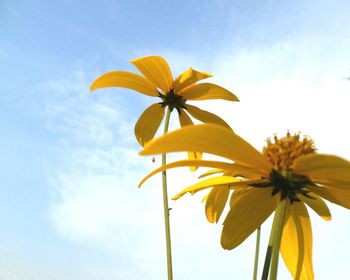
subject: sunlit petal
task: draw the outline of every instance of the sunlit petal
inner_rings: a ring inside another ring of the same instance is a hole
[[[238,246],[268,218],[277,206],[278,202],[278,196],[271,196],[271,188],[253,188],[248,190],[242,195],[236,197],[232,203],[231,209],[225,219],[221,237],[221,244],[224,249],[232,249]]]
[[[139,92],[146,95],[153,96],[159,96],[155,86],[149,81],[143,77],[139,75],[132,73],[124,71],[113,71],[104,74],[97,78],[92,84],[90,88],[91,92],[97,89],[112,87],[119,87],[131,89]]]
[[[266,157],[264,156],[248,143],[230,130],[221,126],[210,124],[205,124],[203,125],[190,126],[185,127],[180,130],[176,130],[153,140],[145,145],[145,149],[140,152],[141,155],[147,155],[167,153],[171,152],[190,151],[196,151],[209,153],[227,158],[252,167],[260,171],[262,176],[267,176],[271,168],[271,165]]]
[[[281,242],[280,248],[282,256],[287,267],[295,280],[314,280],[314,275],[312,265],[312,232],[310,220],[307,210],[303,203],[299,202],[294,202],[293,204],[289,203],[288,204],[285,222]]]
[[[148,79],[157,87],[164,91],[164,93],[169,92],[173,85],[173,77],[170,68],[168,64],[162,57],[158,56],[146,56],[148,57],[143,57],[132,60],[131,63],[135,65],[142,74]]]
[[[297,194],[297,198],[298,198],[303,202],[305,203],[311,208],[321,217],[325,220],[327,221],[331,220],[331,214],[329,209],[327,205],[324,201],[324,200],[314,193],[310,192],[306,195],[309,195],[307,196],[301,194]]]
[[[146,109],[139,118],[135,126],[135,132],[136,138],[140,145],[144,146],[146,142],[150,141],[153,138],[157,131],[163,119],[164,115],[165,108],[160,106],[159,104],[153,104]]]
[[[203,79],[204,79],[208,78],[213,76],[212,75],[208,73],[202,72],[197,71],[191,68],[189,68],[183,73],[179,76],[178,76],[174,82],[174,91],[179,94],[181,90]]]
[[[165,170],[172,169],[172,168],[183,167],[196,166],[203,167],[216,168],[225,169],[231,166],[231,164],[229,163],[221,162],[217,161],[199,160],[182,160],[174,162],[173,162],[160,167],[154,170],[145,177],[143,178],[139,184],[139,187],[148,179],[154,175]]]
[[[181,92],[181,95],[187,100],[200,100],[217,99],[221,99],[231,101],[239,101],[237,97],[234,94],[227,90],[217,85],[210,83],[201,83],[189,87],[185,89]]]
[[[216,115],[207,111],[203,110],[200,109],[200,108],[187,104],[186,105],[187,111],[195,118],[200,121],[206,123],[211,123],[216,124],[227,127],[229,129],[231,129],[231,127],[222,119]]]
[[[210,192],[207,199],[205,209],[206,216],[209,222],[213,223],[217,223],[223,211],[227,201],[229,194],[230,190],[229,187],[224,187],[220,188],[213,188]]]

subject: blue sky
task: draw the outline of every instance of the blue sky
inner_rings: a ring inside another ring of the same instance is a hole
[[[160,187],[157,176],[140,190],[136,188],[138,181],[155,166],[150,159],[138,157],[139,147],[133,136],[133,124],[152,99],[127,90],[111,89],[89,93],[89,86],[98,75],[115,69],[135,71],[129,61],[137,57],[156,54],[167,59],[175,76],[190,66],[213,74],[212,82],[218,83],[235,92],[242,102],[238,104],[216,101],[196,104],[219,114],[241,135],[260,150],[264,144],[264,140],[275,133],[283,135],[288,129],[310,135],[315,141],[320,152],[334,154],[350,159],[350,134],[347,129],[350,82],[343,78],[350,76],[350,4],[346,1],[174,1],[47,1],[1,0],[0,5],[0,126],[2,130],[0,157],[1,192],[0,201],[0,278],[7,280],[140,279],[166,279]],[[254,236],[234,251],[224,251],[219,244],[221,226],[208,224],[205,219],[199,195],[171,203],[175,279],[251,279]],[[341,279],[348,274],[350,219],[349,211],[330,204],[334,219],[327,223],[312,214],[314,237],[314,266],[317,279]],[[169,179],[182,178],[170,185],[170,195],[195,181],[198,174],[191,174],[185,170],[176,170],[169,173]],[[284,266],[280,265],[280,279],[291,279]],[[268,235],[267,225],[262,237],[265,242]]]

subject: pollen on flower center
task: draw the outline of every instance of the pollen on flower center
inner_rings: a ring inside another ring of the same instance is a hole
[[[267,145],[264,147],[263,152],[269,159],[273,166],[273,168],[269,176],[269,181],[266,185],[273,187],[272,194],[273,195],[280,193],[282,199],[288,198],[291,202],[298,201],[297,194],[299,193],[308,196],[308,192],[304,187],[312,183],[307,177],[296,174],[292,171],[293,162],[300,156],[316,152],[316,148],[314,147],[314,143],[308,136],[301,139],[300,134],[296,134],[292,135],[288,132],[285,137],[279,138],[275,137],[267,140]]]
[[[165,94],[159,93],[159,96],[162,100],[162,102],[158,103],[163,107],[168,106],[171,112],[174,108],[179,112],[177,113],[181,114],[180,109],[181,108],[186,109],[185,102],[186,104],[186,99],[185,99],[180,95],[176,94],[172,88],[170,91]]]
[[[263,153],[268,157],[274,168],[276,170],[283,173],[291,171],[294,160],[300,157],[300,156],[316,152],[313,140],[307,137],[303,137],[303,139],[299,139],[301,138],[299,133],[292,135],[288,132],[285,136],[281,138],[277,138],[275,135],[273,139],[266,139],[267,145],[263,149]]]

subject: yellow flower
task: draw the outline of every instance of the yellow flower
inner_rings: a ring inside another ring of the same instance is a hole
[[[207,198],[207,208],[211,208],[209,212],[213,221],[217,221],[227,200],[230,190],[234,189],[230,199],[230,209],[225,219],[221,237],[221,246],[226,249],[232,249],[239,245],[267,219],[275,210],[280,202],[287,200],[287,204],[280,250],[287,267],[295,279],[314,279],[312,263],[312,229],[307,209],[305,204],[326,220],[331,220],[331,215],[324,199],[350,209],[350,162],[336,156],[316,153],[312,140],[288,133],[285,137],[267,141],[267,145],[261,153],[240,137],[228,129],[213,124],[206,124],[180,129],[151,141],[140,154],[147,155],[191,150],[208,153],[226,158],[231,162],[196,160],[184,160],[171,163],[150,173],[141,183],[154,174],[162,170],[177,167],[191,165],[209,167],[219,169],[211,172],[223,172],[224,175],[207,179],[185,189],[173,198],[177,199],[186,193],[195,193],[201,190],[214,187]]]
[[[138,141],[142,146],[153,138],[157,131],[164,117],[165,107],[168,107],[171,111],[175,108],[178,112],[181,126],[185,126],[193,123],[187,112],[194,118],[202,122],[214,123],[229,127],[227,123],[219,117],[214,114],[200,109],[187,103],[188,100],[192,101],[214,99],[222,99],[230,101],[238,101],[238,98],[231,92],[217,85],[210,83],[203,83],[197,84],[198,81],[211,77],[209,73],[200,72],[190,68],[183,73],[174,80],[172,73],[167,62],[161,56],[148,56],[132,60],[131,63],[141,72],[143,76],[129,72],[123,71],[114,71],[106,73],[96,79],[91,86],[91,91],[98,89],[109,87],[119,87],[131,89],[143,94],[154,97],[160,98],[159,102],[151,105],[142,113],[135,126],[135,134]],[[194,159],[197,156],[193,155]]]

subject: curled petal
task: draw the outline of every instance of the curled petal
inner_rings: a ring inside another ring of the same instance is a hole
[[[198,178],[199,179],[209,176],[220,173],[222,173],[225,171],[221,169],[212,169],[210,170],[209,170],[201,174]]]
[[[139,92],[146,95],[153,96],[159,96],[155,86],[149,81],[143,77],[139,75],[130,72],[122,71],[113,71],[104,74],[97,78],[92,84],[90,88],[91,92],[97,89],[112,87],[119,87],[131,89]]]
[[[145,145],[145,149],[140,152],[141,155],[148,155],[184,151],[195,151],[209,153],[227,158],[260,171],[262,176],[267,176],[271,169],[271,165],[267,158],[259,152],[247,142],[227,128],[212,124],[202,124],[204,125],[187,126],[179,130],[173,131],[153,140]]]
[[[216,161],[198,160],[181,160],[179,161],[173,162],[160,167],[154,170],[141,180],[138,187],[141,187],[144,182],[151,177],[156,174],[163,171],[173,168],[194,166],[216,168],[220,168],[224,169],[229,167],[232,164],[228,163]]]
[[[229,101],[239,101],[237,97],[234,94],[227,90],[215,84],[209,83],[201,83],[189,87],[183,90],[181,93],[184,99],[189,100],[202,100],[217,99],[221,99]]]
[[[312,264],[312,230],[309,216],[306,208],[302,202],[294,202],[293,204],[289,203],[287,208],[281,242],[280,248],[282,256],[287,267],[295,280],[314,280],[314,274]]]
[[[233,249],[239,245],[252,233],[268,218],[277,206],[278,202],[278,196],[271,196],[271,188],[267,188],[261,189],[253,188],[244,192],[240,195],[236,195],[229,212],[225,219],[221,237],[221,244],[224,249]]]
[[[210,178],[190,186],[184,189],[171,199],[176,200],[183,196],[184,194],[189,193],[193,194],[199,191],[212,187],[216,186],[220,188],[225,187],[238,187],[247,185],[247,183],[238,179],[234,177],[228,176],[220,176],[218,177]]]
[[[153,138],[157,131],[164,117],[164,114],[165,108],[160,106],[159,104],[153,104],[147,108],[142,114],[139,118],[135,126],[135,134],[137,139],[141,146],[144,146],[146,142],[150,141]]]
[[[232,130],[230,126],[222,119],[216,115],[207,111],[203,110],[200,109],[200,108],[187,104],[186,105],[187,111],[195,118],[200,121],[206,123],[211,123],[223,126],[227,128]]]
[[[208,221],[212,223],[217,223],[223,211],[227,201],[229,195],[229,191],[230,191],[229,187],[223,187],[221,188],[213,188],[210,192],[207,198],[205,209],[206,216]]]
[[[191,68],[189,68],[183,73],[179,76],[178,76],[174,82],[174,91],[181,94],[180,92],[185,88],[191,85],[196,83],[201,80],[207,78],[212,77],[212,75],[208,73],[202,72],[197,71]]]
[[[161,89],[166,93],[172,89],[173,85],[173,77],[169,66],[167,62],[162,57],[158,56],[148,56],[132,60],[131,63],[134,64],[141,73],[150,81],[157,87]]]

